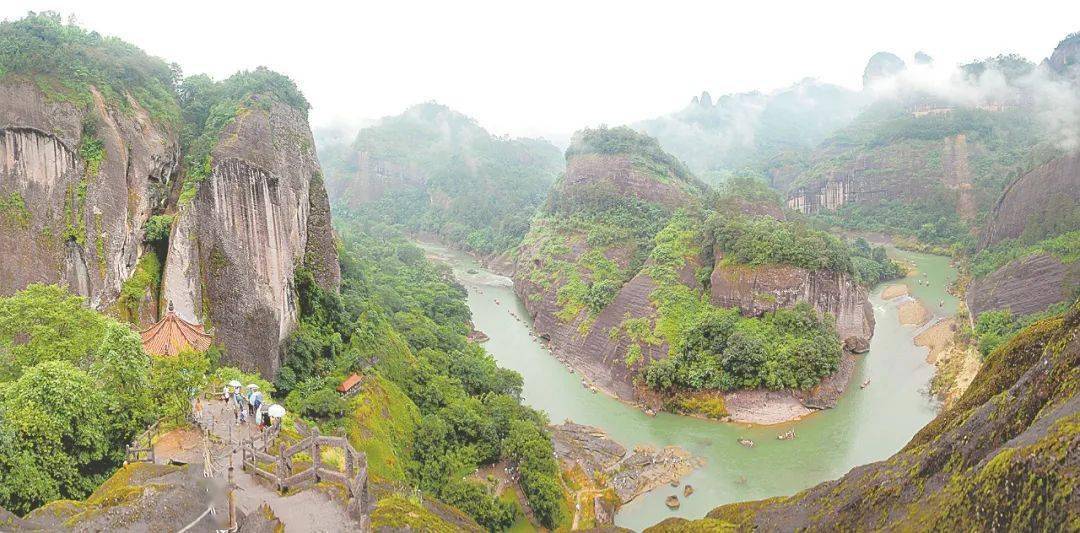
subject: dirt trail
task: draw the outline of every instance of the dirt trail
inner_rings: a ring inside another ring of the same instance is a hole
[[[267,503],[289,533],[361,531],[361,525],[345,512],[344,503],[332,501],[324,492],[308,488],[283,496],[265,482],[242,470],[239,447],[241,442],[253,436],[259,429],[252,423],[236,425],[232,411],[223,401],[211,401],[204,404],[202,419],[217,439],[209,445],[215,478],[226,480],[231,457],[234,468],[235,498],[237,510],[244,515],[256,512],[262,504]],[[205,451],[200,433],[189,429],[179,429],[164,435],[154,444],[158,462],[166,462],[170,459],[191,463],[204,463]]]

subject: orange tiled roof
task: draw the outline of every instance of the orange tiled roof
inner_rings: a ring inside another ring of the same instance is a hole
[[[361,378],[358,374],[354,373],[347,378],[337,387],[337,391],[341,393],[347,392],[361,382]]]
[[[170,309],[164,318],[152,326],[140,332],[143,347],[147,353],[160,356],[166,355],[173,356],[186,349],[192,349],[198,351],[206,351],[210,346],[213,337],[205,332],[202,325],[188,322],[179,317]]]

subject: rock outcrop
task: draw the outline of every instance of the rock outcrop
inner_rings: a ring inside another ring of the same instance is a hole
[[[1080,152],[1073,152],[1054,159],[1020,176],[1009,185],[996,204],[981,234],[979,250],[990,248],[1011,240],[1017,240],[1028,244],[1069,231],[1080,230]],[[966,298],[968,307],[975,316],[990,310],[1007,309],[1017,315],[1041,312],[1051,305],[1065,301],[1073,296],[1080,285],[1080,262],[1064,263],[1060,258],[1045,252],[1038,252],[1011,261],[989,274],[973,279],[968,288]]]
[[[160,303],[172,301],[178,314],[190,321],[203,322],[226,351],[225,361],[272,377],[281,363],[281,342],[296,326],[297,306],[293,275],[298,265],[308,266],[320,286],[336,291],[340,276],[327,199],[305,112],[265,94],[254,94],[227,125],[212,150],[213,171],[200,182],[193,199],[179,200],[182,152],[178,136],[179,104],[167,101],[165,117],[150,114],[130,95],[106,97],[92,86],[76,96],[59,98],[42,88],[53,82],[47,76],[36,82],[10,75],[0,82],[0,258],[0,294],[10,294],[36,282],[64,284],[96,308],[144,325],[158,319]],[[167,246],[156,247],[146,239],[144,225],[153,215],[176,214]],[[130,288],[125,284],[134,279],[141,281]],[[153,253],[155,261],[141,261]]]
[[[1016,239],[1033,230],[1032,226],[1052,226],[1055,219],[1062,217],[1075,217],[1072,211],[1080,210],[1080,150],[1049,161],[1018,177],[1007,187],[998,200],[981,235],[980,248],[987,248],[1008,239]],[[1035,241],[1045,235],[1034,235]]]
[[[10,294],[33,282],[62,283],[100,309],[105,309],[115,302],[124,281],[132,275],[142,250],[143,224],[164,201],[180,156],[176,132],[154,121],[133,99],[128,101],[131,110],[121,110],[109,104],[94,90],[91,105],[83,106],[50,98],[32,82],[10,77],[0,83],[0,258],[0,294]],[[92,144],[100,149],[93,160],[79,154]]]
[[[225,347],[227,361],[247,370],[257,370],[267,377],[275,374],[281,363],[282,343],[297,323],[298,304],[292,276],[301,263],[310,266],[319,284],[333,291],[341,279],[329,221],[329,205],[321,183],[321,172],[306,119],[303,112],[268,97],[268,105],[245,109],[226,127],[212,153],[213,169],[189,204],[181,206],[167,256],[162,289],[163,298],[173,302],[178,315],[187,320],[205,322],[213,327],[216,341]]]
[[[568,421],[562,424],[550,427],[554,449],[563,470],[579,469],[590,481],[602,480],[604,488],[613,488],[622,505],[656,488],[676,483],[702,464],[701,459],[692,457],[688,452],[677,447],[667,447],[659,450],[646,446],[640,446],[631,451],[613,440],[601,429]]]
[[[755,316],[781,308],[789,308],[800,302],[808,303],[820,311],[832,314],[836,319],[837,330],[842,341],[854,338],[851,342],[867,341],[873,336],[874,324],[873,309],[868,299],[867,289],[859,284],[848,274],[825,271],[812,271],[788,265],[750,267],[738,265],[726,265],[718,263],[712,272],[709,293],[711,302],[722,307],[738,307],[747,316]]]
[[[1068,314],[1034,323],[993,353],[957,403],[928,424],[900,452],[886,460],[857,467],[838,480],[826,482],[794,495],[716,507],[701,521],[669,520],[648,531],[687,531],[722,526],[758,531],[859,531],[908,529],[934,531],[1062,531],[1072,529],[1080,520],[1080,444],[1080,307],[1076,304]]]
[[[1016,315],[1023,315],[1042,312],[1052,305],[1062,302],[1073,296],[1076,287],[1080,286],[1080,263],[1063,264],[1061,260],[1049,254],[1039,253],[1015,260],[986,276],[972,280],[967,290],[966,297],[967,304],[973,316],[977,316],[987,311],[1005,309]]]
[[[527,309],[537,334],[548,341],[554,354],[583,375],[583,385],[600,389],[623,400],[659,407],[663,402],[635,382],[647,364],[670,356],[667,337],[652,330],[661,316],[656,297],[662,282],[708,297],[714,306],[740,309],[745,316],[755,316],[804,301],[822,313],[834,315],[841,341],[864,352],[875,325],[866,291],[850,275],[785,266],[732,266],[720,261],[719,253],[707,254],[684,250],[668,274],[656,274],[657,261],[651,256],[655,235],[642,235],[643,230],[683,216],[672,214],[681,209],[701,211],[687,218],[691,233],[703,231],[690,220],[705,218],[709,208],[703,207],[705,189],[673,158],[649,143],[653,140],[617,130],[587,130],[568,150],[566,175],[558,181],[540,217],[534,220],[531,232],[517,251],[514,276],[515,290]],[[754,420],[761,405],[791,404],[784,420],[806,414],[810,408],[832,407],[846,386],[854,361],[847,355],[838,372],[807,393],[744,391],[724,395],[730,415]],[[722,198],[718,209],[742,215],[783,215],[778,206],[762,206],[738,197]],[[608,290],[608,299],[600,305],[581,301],[581,295],[599,287]],[[651,331],[629,333],[627,328],[645,328]],[[707,287],[701,274],[712,273]]]

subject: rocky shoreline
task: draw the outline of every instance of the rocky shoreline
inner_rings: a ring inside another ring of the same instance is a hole
[[[631,451],[612,439],[600,428],[575,423],[568,420],[562,424],[549,426],[556,456],[565,477],[571,479],[580,486],[579,492],[606,493],[615,497],[593,497],[593,514],[596,518],[596,525],[611,524],[616,510],[621,506],[648,492],[663,486],[677,486],[681,479],[705,463],[680,447],[670,446],[659,449],[650,446],[638,445]]]

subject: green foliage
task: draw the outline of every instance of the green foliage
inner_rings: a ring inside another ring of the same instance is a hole
[[[19,228],[25,229],[29,227],[32,215],[26,206],[25,200],[19,192],[13,192],[5,196],[0,194],[0,222],[7,222]]]
[[[82,499],[107,477],[110,465],[118,464],[117,453],[122,457],[122,450],[111,450],[107,422],[109,418],[106,394],[89,374],[66,360],[54,360],[41,363],[29,369],[16,380],[0,388],[0,418],[13,430],[15,443],[13,450],[28,450],[29,457],[20,453],[13,454],[19,462],[33,463],[33,470],[39,474],[28,486],[16,487],[10,501],[0,501],[5,507],[24,512],[36,507],[45,501],[63,497]]]
[[[514,511],[481,486],[464,478],[481,466],[501,460],[512,423],[527,423],[539,431],[546,422],[540,414],[520,404],[522,377],[514,372],[499,368],[481,346],[466,341],[470,316],[463,287],[453,282],[448,270],[426,261],[423,252],[386,226],[364,228],[361,218],[338,216],[342,281],[340,294],[320,289],[311,273],[300,267],[295,274],[301,325],[287,344],[287,357],[275,385],[288,393],[286,404],[290,410],[317,421],[327,429],[343,425],[353,445],[367,453],[372,474],[378,478],[406,482],[458,507],[491,530],[501,530],[513,522]],[[348,400],[344,410],[334,388],[352,371],[364,375],[361,391]],[[545,472],[556,472],[555,461],[549,452]],[[548,480],[561,500],[561,491],[553,473]]]
[[[715,214],[707,223],[707,236],[711,234],[714,243],[723,254],[723,261],[754,266],[774,264],[787,264],[811,270],[828,270],[844,273],[852,273],[853,269],[847,247],[843,241],[825,232],[813,229],[804,224],[781,221],[766,216],[752,217],[733,217],[723,214]]]
[[[71,24],[63,24],[58,13],[44,12],[40,14],[31,13],[22,19],[0,22],[0,73],[5,77],[15,75],[33,79],[55,99],[87,106],[91,101],[91,87],[96,88],[108,102],[125,110],[130,109],[129,96],[149,112],[155,120],[172,124],[179,123],[179,112],[173,91],[177,73],[170,65],[115,37],[106,37]]]
[[[189,413],[191,399],[207,385],[207,375],[210,369],[209,359],[205,353],[186,350],[174,356],[153,357],[150,376],[152,394],[158,401],[159,415],[167,419],[181,420]]]
[[[122,310],[121,316],[126,316],[131,323],[139,323],[139,311],[148,288],[153,299],[157,299],[160,286],[163,266],[154,251],[148,250],[140,258],[136,266],[135,272],[122,284],[117,303]]]
[[[175,219],[175,215],[153,215],[147,219],[143,226],[144,236],[144,240],[151,243],[157,243],[166,242],[169,238],[173,224]]]
[[[905,269],[898,263],[888,258],[884,247],[871,247],[865,239],[859,237],[851,244],[851,261],[856,280],[863,285],[872,286],[882,281],[897,279],[904,277],[906,273]]]
[[[985,276],[1017,259],[1040,253],[1047,253],[1057,258],[1064,263],[1069,264],[1076,262],[1080,257],[1080,230],[1073,230],[1042,241],[1027,245],[1022,244],[1022,240],[1014,239],[1003,241],[989,248],[982,250],[972,258],[971,273],[976,278]]]
[[[342,399],[340,395],[333,390],[328,388],[324,388],[317,390],[309,395],[302,396],[297,403],[297,407],[301,416],[309,419],[324,420],[334,418],[341,418],[345,416],[348,410],[346,402]]]
[[[653,362],[644,372],[645,382],[652,388],[663,391],[684,390],[729,390],[737,388],[808,389],[838,369],[842,349],[831,319],[820,317],[808,304],[800,303],[792,309],[780,309],[758,318],[744,318],[734,309],[708,309],[697,316],[686,331],[681,343],[682,349],[666,359]]]
[[[1008,309],[989,311],[980,314],[975,322],[974,332],[979,352],[984,359],[1000,346],[1006,343],[1022,330],[1032,324],[1046,318],[1059,315],[1068,310],[1068,304],[1063,302],[1055,305],[1042,312],[1018,316],[1012,314]]]
[[[630,155],[637,165],[650,170],[653,176],[665,182],[674,180],[687,181],[695,180],[688,169],[675,157],[664,151],[656,139],[625,126],[610,128],[603,126],[595,129],[588,128],[575,133],[566,152],[566,159],[581,155],[589,154],[612,155]]]
[[[521,477],[520,484],[538,521],[545,527],[553,529],[563,521],[562,500],[562,491],[557,482],[557,464],[552,460],[553,448],[550,440],[541,427],[519,420],[512,422],[505,446],[507,457],[516,463]]]
[[[85,306],[82,298],[70,294],[64,289],[56,285],[33,284],[12,296],[0,299],[0,382],[18,378],[23,371],[45,361],[63,360],[75,363],[92,360],[105,335],[107,319]]]
[[[83,162],[85,166],[85,176],[92,178],[98,176],[102,164],[106,156],[103,142],[99,138],[95,137],[96,123],[91,120],[86,120],[83,125],[83,129],[81,141],[78,150],[79,157]]]
[[[831,316],[820,317],[808,304],[801,303],[790,309],[780,309],[757,318],[743,318],[736,309],[718,308],[709,303],[707,294],[682,283],[679,273],[689,259],[700,257],[703,249],[711,249],[705,228],[685,213],[676,213],[667,227],[657,234],[650,258],[651,264],[646,271],[658,286],[650,297],[657,311],[652,332],[640,331],[646,325],[627,320],[616,334],[625,332],[637,345],[647,342],[655,345],[661,339],[669,344],[669,357],[653,362],[644,369],[642,377],[650,388],[670,393],[680,390],[705,390],[766,387],[776,389],[790,388],[807,389],[838,368],[841,354],[840,344]],[[846,255],[847,246],[840,242],[838,246]]]
[[[544,199],[551,184],[564,165],[557,148],[545,141],[534,139],[512,139],[491,135],[471,119],[434,102],[410,107],[401,115],[385,118],[375,125],[361,130],[351,149],[375,160],[398,165],[417,175],[412,186],[389,191],[377,201],[366,204],[360,212],[370,222],[379,221],[395,225],[413,233],[433,233],[456,245],[481,254],[501,253],[517,245],[528,231],[530,217]],[[328,174],[342,176],[338,179],[346,188],[356,172],[355,155],[346,159],[331,157],[323,160]],[[334,153],[334,147],[322,147],[319,154]]]

